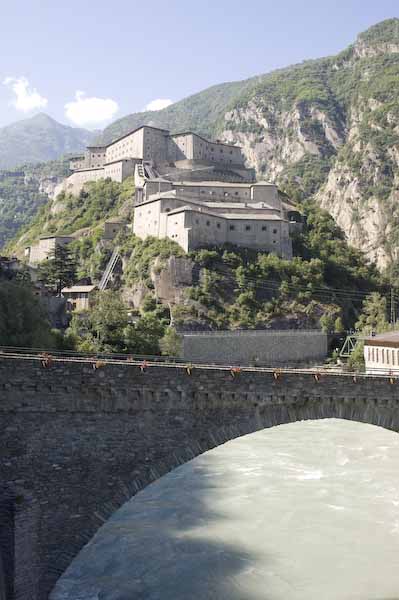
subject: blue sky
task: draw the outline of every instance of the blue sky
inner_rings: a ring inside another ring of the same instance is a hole
[[[91,128],[101,127],[126,114],[142,110],[151,103],[154,108],[161,106],[157,100],[176,101],[216,83],[242,79],[307,59],[336,53],[351,43],[358,33],[381,20],[399,15],[398,0],[201,0],[151,0],[147,2],[132,0],[14,0],[3,3],[0,42],[0,126],[44,111],[63,123]]]

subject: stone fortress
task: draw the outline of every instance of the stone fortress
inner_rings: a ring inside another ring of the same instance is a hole
[[[150,236],[173,239],[186,251],[200,247],[227,243],[272,252],[284,258],[292,258],[290,231],[298,226],[300,217],[291,204],[282,200],[275,185],[265,182],[256,182],[254,170],[246,167],[245,158],[240,147],[218,141],[210,141],[192,132],[173,134],[166,130],[148,126],[142,126],[104,146],[90,146],[84,155],[71,158],[70,168],[73,172],[55,192],[66,191],[77,195],[87,181],[109,178],[120,183],[130,176],[134,176],[136,193],[133,232],[143,239]]]

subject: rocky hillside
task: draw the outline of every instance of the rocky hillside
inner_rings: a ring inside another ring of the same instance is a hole
[[[379,24],[359,36],[355,44],[337,56],[309,62],[269,75],[258,87],[257,92],[240,99],[233,109],[225,113],[222,134],[224,138],[242,144],[249,162],[267,179],[277,181],[283,189],[299,199],[314,193],[320,205],[328,210],[344,230],[350,243],[361,249],[382,268],[395,263],[399,246],[399,99],[399,20],[393,19]]]
[[[97,133],[82,129],[70,127],[59,123],[44,113],[40,113],[30,118],[13,123],[0,129],[0,169],[10,169],[22,164],[42,162],[57,159],[64,154],[80,152],[93,140]]]
[[[0,170],[0,251],[16,234],[21,227],[31,223],[39,209],[48,202],[49,196],[52,196],[55,187],[69,172],[67,159],[61,159],[33,165],[23,165],[11,170]]]
[[[241,82],[229,83],[211,88],[160,111],[134,114],[119,120],[105,130],[102,139],[108,141],[134,127],[145,123],[168,128],[173,131],[189,129],[242,145],[249,165],[255,167],[260,177],[276,182],[295,199],[301,200],[314,195],[321,206],[330,212],[344,230],[350,243],[361,249],[382,268],[395,264],[399,246],[399,124],[399,19],[390,19],[376,25],[358,36],[354,44],[336,56],[306,62]]]
[[[90,277],[94,283],[100,280],[111,254],[113,247],[117,246],[122,258],[122,264],[111,284],[114,290],[120,291],[127,305],[138,311],[171,317],[178,329],[269,328],[324,328],[329,330],[353,327],[365,296],[372,291],[387,293],[385,280],[374,267],[368,264],[361,253],[348,246],[343,234],[328,213],[309,203],[306,209],[306,228],[294,238],[294,260],[281,259],[274,255],[230,246],[202,249],[186,254],[173,240],[149,238],[140,241],[127,226],[111,244],[103,240],[104,221],[115,216],[123,217],[129,224],[132,220],[134,185],[132,177],[121,183],[105,180],[89,183],[78,197],[63,193],[43,206],[29,225],[20,231],[9,250],[21,255],[25,246],[35,242],[40,234],[72,234],[75,238],[70,247],[76,256],[78,264],[78,278]]]

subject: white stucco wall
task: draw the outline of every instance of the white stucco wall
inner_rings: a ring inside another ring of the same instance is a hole
[[[376,346],[365,344],[364,349],[364,356],[366,371],[369,374],[380,374],[399,373],[399,348],[394,348],[386,346]]]

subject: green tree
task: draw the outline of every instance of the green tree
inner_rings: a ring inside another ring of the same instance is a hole
[[[389,324],[387,320],[387,302],[385,297],[382,297],[378,292],[371,293],[363,302],[362,312],[356,324],[356,328],[364,334],[370,334],[375,331],[376,333],[385,331],[389,328]]]
[[[125,350],[124,331],[128,324],[128,310],[119,293],[111,290],[97,293],[94,304],[88,315],[88,321],[92,334],[97,340],[99,345],[105,351],[123,352]]]
[[[73,284],[76,280],[76,275],[77,265],[76,260],[71,251],[68,247],[57,244],[47,260],[40,265],[39,270],[39,279],[44,282],[47,286],[53,287],[56,291],[59,296],[63,287]]]
[[[159,344],[161,351],[163,355],[172,356],[179,356],[181,351],[182,344],[181,337],[173,327],[168,327],[164,335]]]
[[[347,362],[348,367],[353,370],[364,370],[365,363],[364,362],[364,342],[358,341],[354,349],[350,355]]]
[[[21,282],[2,282],[0,288],[0,345],[7,346],[33,347],[48,348],[52,347],[53,341],[49,323],[47,320],[44,310],[30,286]]]
[[[130,338],[129,351],[141,354],[159,354],[160,350],[159,343],[165,332],[165,326],[161,320],[156,314],[146,313],[138,322],[134,327],[134,336]],[[132,343],[134,339],[134,346]]]
[[[340,316],[339,316],[335,319],[334,326],[334,331],[337,333],[343,333],[345,330],[342,320]]]
[[[69,344],[74,341],[78,350],[82,352],[107,352],[145,354],[160,354],[159,342],[165,331],[165,323],[155,312],[145,313],[135,325],[129,322],[128,307],[123,301],[119,293],[112,290],[97,293],[92,308],[84,313],[74,314],[66,336]]]

